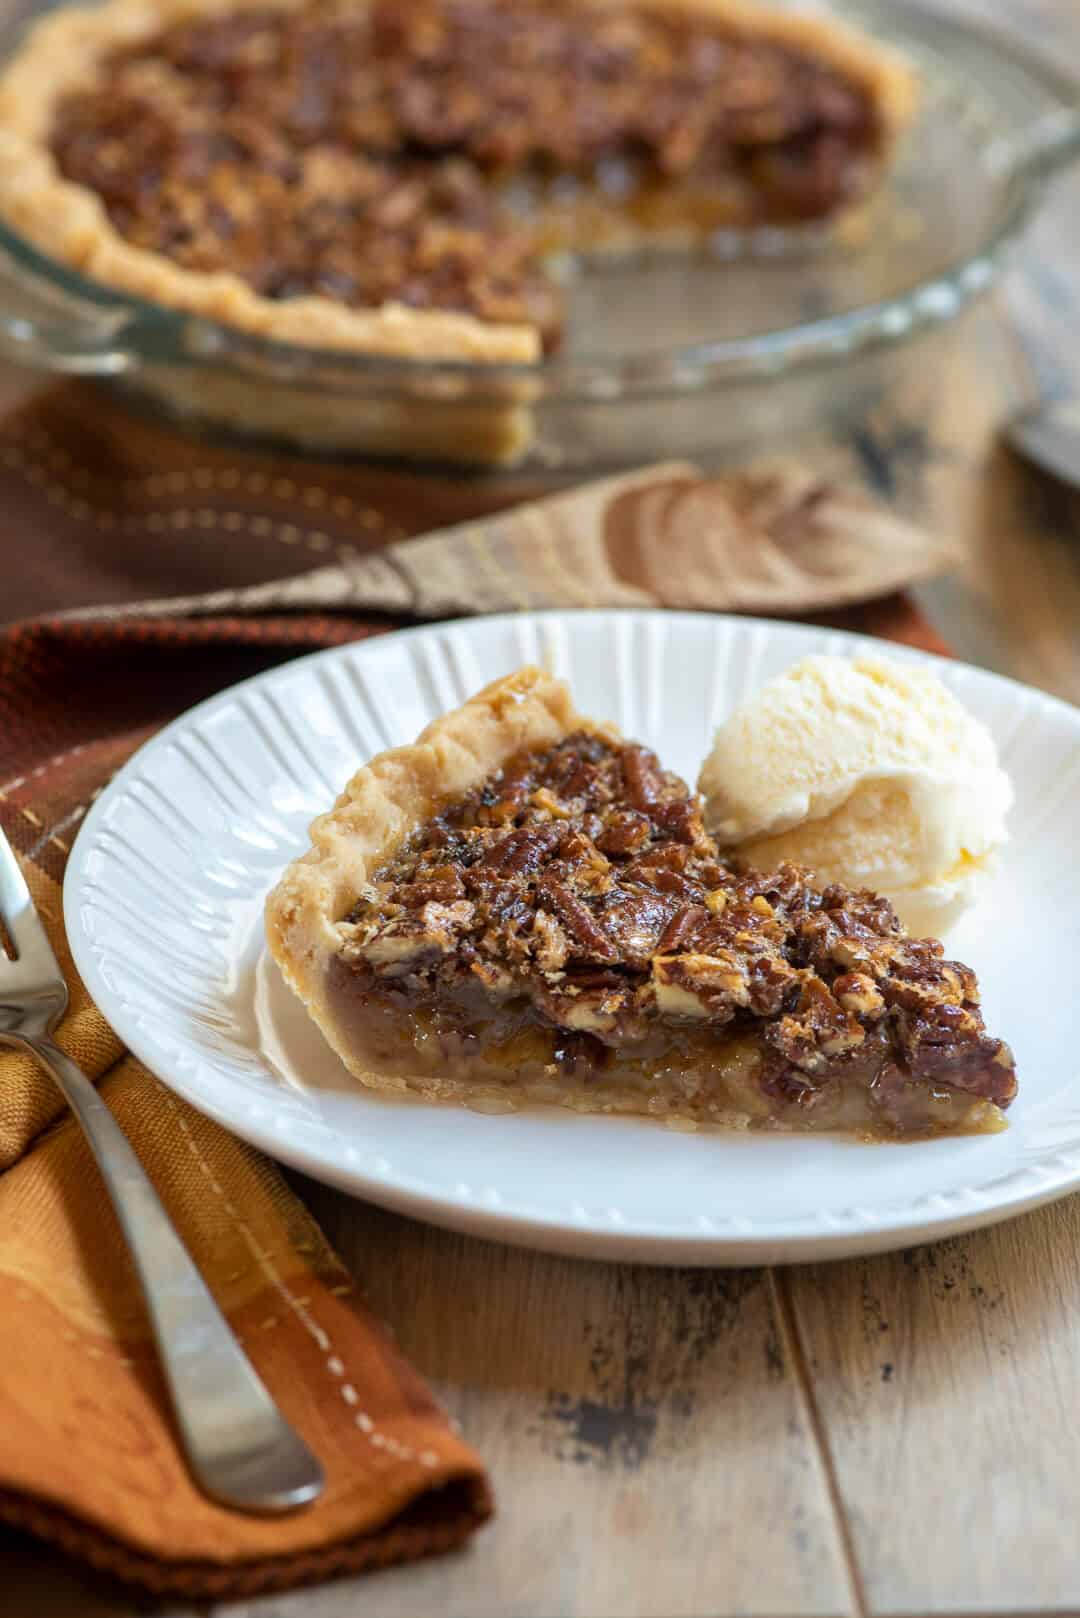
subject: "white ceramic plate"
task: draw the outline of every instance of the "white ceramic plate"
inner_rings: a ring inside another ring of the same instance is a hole
[[[653,1121],[580,1116],[554,1108],[497,1116],[373,1096],[350,1080],[265,957],[260,904],[284,864],[306,845],[306,827],[362,761],[386,746],[412,740],[426,722],[520,662],[546,660],[571,679],[580,707],[656,747],[669,765],[693,779],[718,718],[765,679],[811,651],[853,652],[867,644],[856,637],[801,627],[685,613],[586,612],[495,617],[410,631],[304,658],[229,690],[181,718],[134,756],[89,813],[69,861],[64,908],[74,958],[92,995],[130,1048],[180,1095],[242,1137],[308,1173],[379,1203],[466,1232],[580,1255],[664,1263],[737,1264],[820,1258],[898,1247],[997,1220],[1080,1187],[1080,1016],[1075,978],[1080,926],[1080,870],[1075,855],[1075,801],[1080,782],[1080,711],[974,668],[930,659],[958,696],[992,728],[1017,789],[1010,845],[998,883],[949,936],[950,952],[978,969],[989,1028],[1014,1045],[1022,1088],[1000,1136],[872,1146],[840,1139],[674,1132]]]

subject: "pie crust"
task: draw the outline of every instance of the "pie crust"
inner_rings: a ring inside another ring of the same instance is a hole
[[[645,1113],[679,1124],[842,1130],[889,1138],[998,1129],[1016,1087],[1009,1049],[985,1034],[970,969],[942,959],[941,945],[907,938],[884,900],[835,887],[818,896],[808,874],[788,865],[766,875],[725,869],[701,824],[701,804],[645,750],[577,713],[563,682],[526,667],[429,725],[414,745],[385,752],[356,773],[330,812],[313,822],[310,849],[287,869],[265,905],[269,947],[283,974],[350,1072],[368,1087],[501,1112],[535,1099],[586,1111]],[[590,786],[567,786],[562,803],[541,781],[552,762],[604,787],[603,817],[588,809]],[[460,895],[504,890],[499,901],[451,903],[445,885]],[[477,930],[437,938],[441,918],[454,920]]]
[[[97,194],[62,177],[50,150],[49,137],[55,107],[66,93],[92,81],[96,68],[113,48],[149,38],[175,22],[238,11],[237,0],[108,0],[96,9],[64,9],[38,23],[0,78],[0,209],[7,222],[47,254],[105,286],[283,342],[383,356],[483,362],[530,362],[542,352],[539,330],[531,324],[502,324],[451,311],[413,308],[393,301],[368,309],[348,307],[320,294],[274,299],[260,295],[230,271],[204,272],[181,267],[160,253],[131,245],[113,227]],[[653,0],[654,7],[727,23],[752,36],[801,49],[867,88],[881,128],[880,166],[887,164],[894,142],[911,119],[915,98],[914,74],[900,58],[830,19],[792,12],[764,11],[748,0]],[[296,8],[304,0],[268,0],[275,9]],[[620,0],[582,0],[598,10]]]
[[[331,811],[312,823],[310,850],[288,868],[266,903],[266,928],[272,955],[335,1051],[354,1075],[375,1088],[403,1088],[402,1084],[389,1084],[366,1066],[355,1029],[343,1024],[332,994],[330,970],[342,947],[342,923],[370,878],[446,800],[471,792],[517,752],[546,748],[578,730],[617,739],[615,729],[596,725],[576,713],[566,684],[528,666],[484,689],[468,703],[428,725],[415,744],[386,751],[354,774]],[[467,1090],[462,1083],[435,1092],[449,1099],[462,1099]]]

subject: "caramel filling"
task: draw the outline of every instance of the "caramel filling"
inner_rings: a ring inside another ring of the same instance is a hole
[[[558,341],[562,306],[542,261],[554,248],[582,251],[644,235],[827,217],[863,192],[882,141],[869,91],[793,48],[738,32],[691,13],[636,6],[590,9],[569,0],[377,0],[370,6],[312,0],[298,11],[241,7],[231,16],[186,21],[107,57],[97,83],[66,98],[57,109],[51,146],[63,175],[100,194],[114,227],[130,242],[199,272],[230,270],[270,299],[316,293],[357,308],[396,300],[412,307],[464,311],[490,322],[537,324],[550,348]]]
[[[884,899],[834,886],[817,893],[805,872],[789,864],[769,873],[734,871],[722,863],[702,824],[700,802],[644,748],[579,733],[543,754],[521,755],[470,795],[445,806],[378,872],[344,921],[333,991],[343,1019],[373,1062],[398,1073],[458,1075],[532,1094],[545,1085],[577,1103],[812,1128],[855,1128],[884,1136],[992,1126],[1017,1089],[1011,1056],[983,1027],[974,975],[933,941],[908,939]]]

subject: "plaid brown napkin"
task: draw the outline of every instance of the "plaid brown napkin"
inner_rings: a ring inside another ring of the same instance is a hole
[[[73,992],[59,1041],[103,1087],[224,1309],[277,1398],[328,1467],[328,1496],[309,1512],[267,1523],[213,1507],[191,1487],[178,1455],[134,1275],[87,1149],[44,1076],[18,1054],[0,1056],[0,1516],[151,1589],[221,1597],[275,1588],[450,1548],[463,1542],[492,1509],[484,1470],[355,1296],[352,1283],[274,1166],[181,1103],[125,1051],[80,985],[63,938],[59,889],[72,838],[92,799],[137,745],[194,700],[296,653],[384,631],[403,619],[528,606],[673,605],[811,614],[880,634],[942,649],[898,588],[947,564],[950,551],[849,488],[832,486],[789,466],[709,480],[683,464],[650,469],[505,510],[529,490],[520,481],[453,479],[285,458],[202,443],[130,416],[81,384],[46,391],[0,426],[0,512],[16,567],[3,604],[11,623],[0,634],[0,821],[15,846]]]

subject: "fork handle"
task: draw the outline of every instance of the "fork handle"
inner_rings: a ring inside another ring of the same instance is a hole
[[[272,1514],[294,1510],[313,1501],[323,1491],[324,1475],[321,1466],[278,1409],[238,1343],[187,1252],[127,1138],[91,1082],[51,1040],[19,1038],[58,1084],[86,1135],[104,1179],[139,1274],[188,1464],[199,1487],[217,1503],[249,1513]]]

